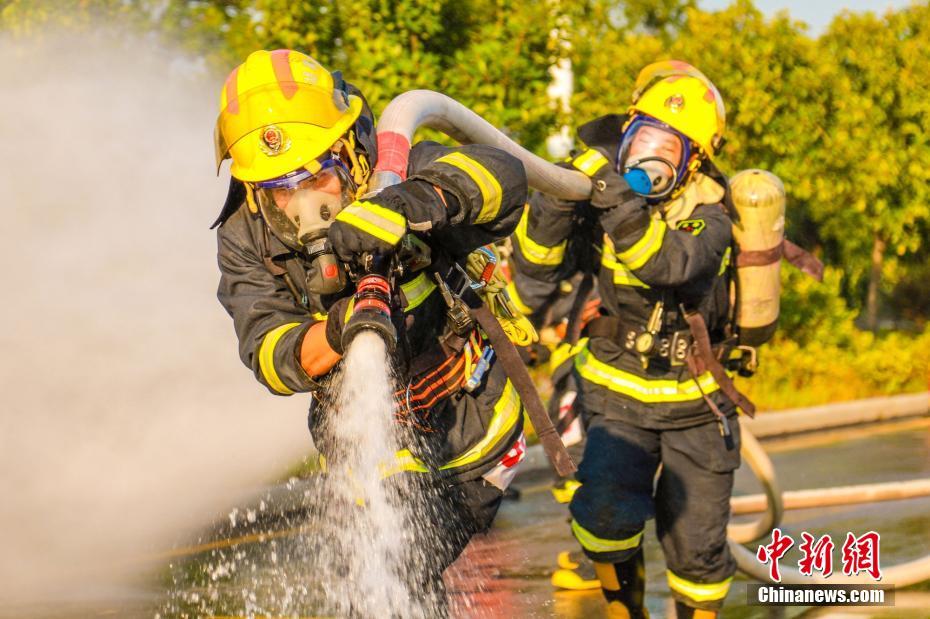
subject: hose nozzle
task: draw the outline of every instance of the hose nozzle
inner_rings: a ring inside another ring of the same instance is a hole
[[[345,325],[342,335],[342,346],[347,351],[354,337],[364,330],[371,330],[377,333],[385,343],[389,353],[393,351],[397,340],[396,331],[391,321],[390,307],[391,291],[388,281],[384,276],[376,274],[367,274],[358,281],[353,313]]]

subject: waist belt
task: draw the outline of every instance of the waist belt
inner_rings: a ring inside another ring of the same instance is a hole
[[[590,337],[603,337],[615,341],[626,350],[646,358],[667,360],[671,366],[682,366],[686,364],[688,352],[693,342],[693,338],[689,329],[674,331],[665,331],[654,334],[650,333],[644,324],[629,323],[616,316],[602,316],[592,320],[585,328],[585,334]]]

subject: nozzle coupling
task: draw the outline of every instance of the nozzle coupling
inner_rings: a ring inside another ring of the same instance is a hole
[[[389,352],[394,350],[397,340],[396,330],[391,321],[390,307],[391,291],[389,283],[385,277],[375,274],[370,274],[362,277],[358,282],[353,311],[343,330],[342,339],[343,347],[346,351],[357,334],[364,330],[371,330],[377,333],[383,340]]]

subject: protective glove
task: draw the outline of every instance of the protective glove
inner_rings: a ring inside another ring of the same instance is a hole
[[[376,197],[370,200],[357,200],[340,211],[329,228],[328,237],[334,251],[342,261],[355,264],[364,253],[381,254],[391,252],[400,242],[407,230],[407,218],[390,202],[383,204]]]
[[[344,351],[342,344],[342,333],[346,323],[351,315],[354,308],[354,296],[348,296],[338,300],[329,308],[325,333],[328,345],[338,354],[343,355]]]
[[[592,193],[590,199],[591,206],[601,209],[608,209],[631,203],[645,208],[646,202],[642,197],[633,192],[626,180],[615,169],[608,156],[599,148],[590,148],[572,160],[572,166],[583,172],[592,179]]]

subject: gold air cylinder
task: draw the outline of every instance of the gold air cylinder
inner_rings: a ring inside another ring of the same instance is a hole
[[[739,172],[730,179],[731,197],[739,219],[732,228],[737,247],[737,323],[740,328],[740,344],[756,346],[768,341],[775,332],[779,313],[781,249],[784,239],[786,195],[782,181],[772,173],[763,170],[752,169]]]

